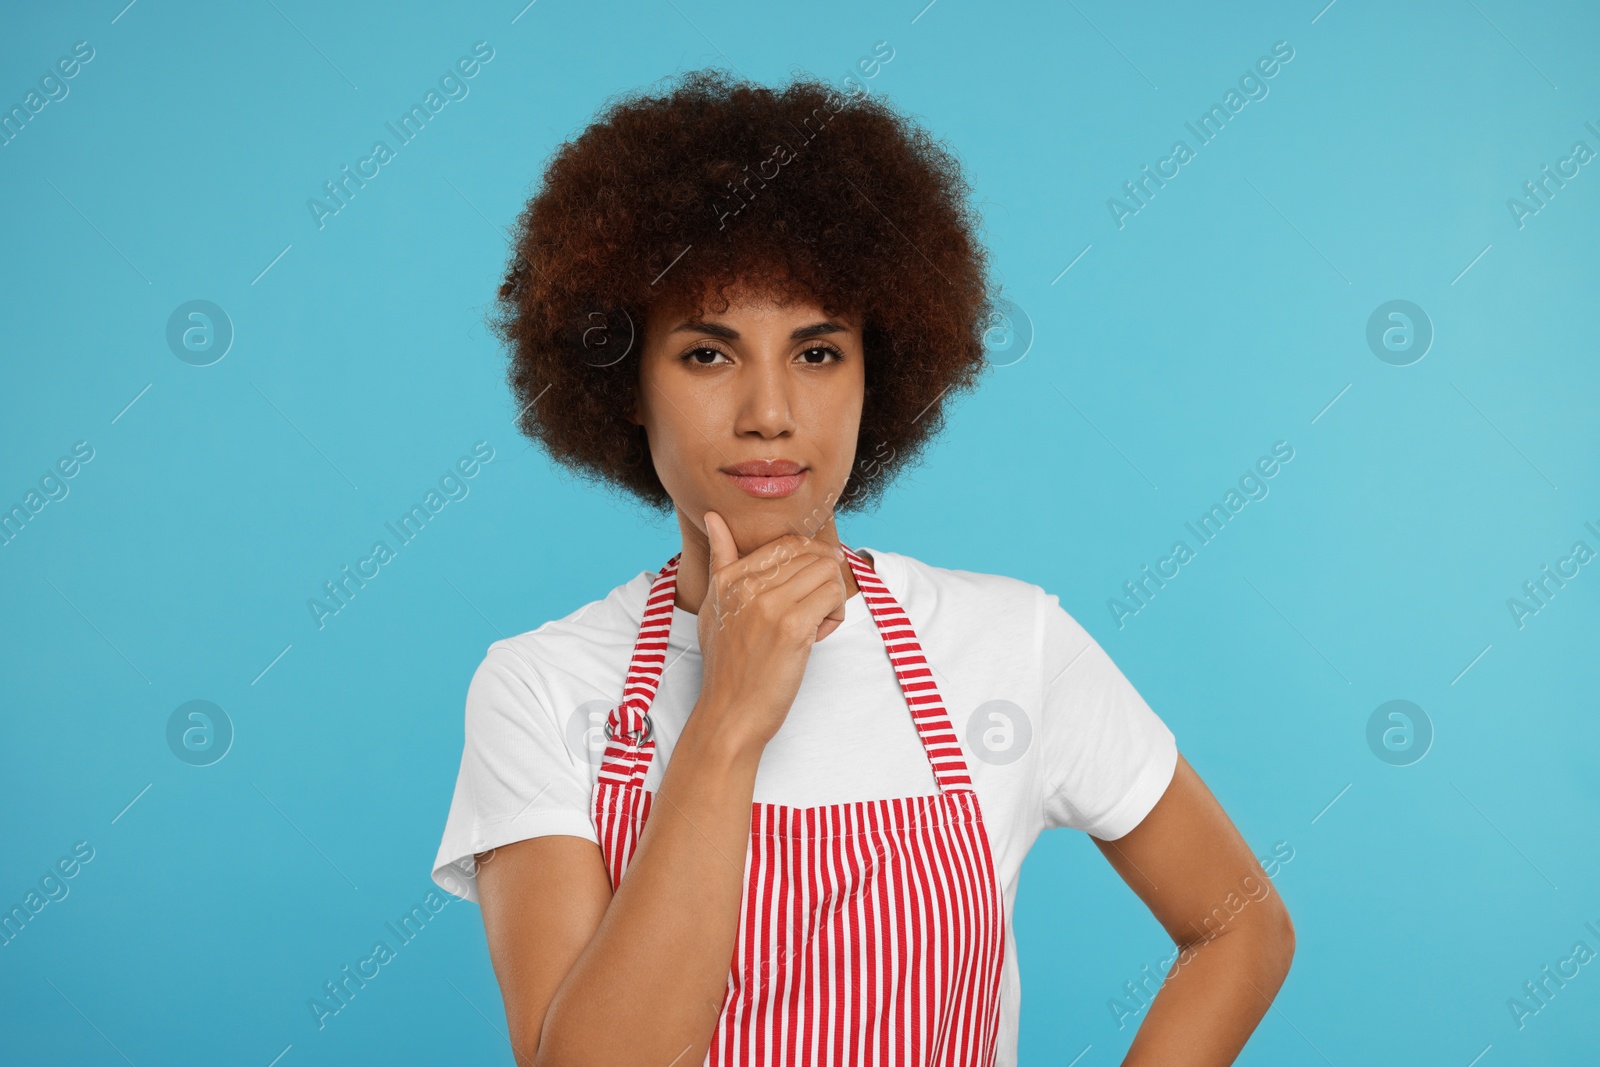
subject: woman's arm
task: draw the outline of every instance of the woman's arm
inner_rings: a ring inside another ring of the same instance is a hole
[[[1094,840],[1104,855],[1165,928],[1181,951],[1133,1040],[1122,1067],[1224,1067],[1233,1063],[1287,976],[1294,950],[1294,931],[1287,910],[1249,848],[1217,800],[1180,753],[1172,782],[1158,803],[1134,830],[1115,841]]]
[[[846,597],[842,552],[834,544],[792,534],[777,538],[742,558],[722,516],[707,512],[710,572],[697,623],[702,659],[702,692],[672,750],[625,876],[613,895],[598,846],[582,840],[539,839],[503,849],[478,872],[479,891],[493,965],[501,983],[517,1064],[539,1067],[687,1067],[704,1062],[727,992],[743,894],[755,780],[762,753],[790,711],[814,643],[838,623]]]
[[[697,707],[675,745],[625,877],[614,897],[598,845],[580,838],[553,834],[500,847],[478,868],[478,888],[491,959],[502,992],[515,1060],[519,1067],[575,1065],[699,1064],[704,1060],[724,998],[738,924],[755,776],[761,750],[715,742],[695,725],[717,717],[699,715]]]

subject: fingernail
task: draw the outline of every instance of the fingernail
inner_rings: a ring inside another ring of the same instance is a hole
[[[837,557],[842,560],[846,558],[845,552],[843,546],[836,545],[835,550]]]

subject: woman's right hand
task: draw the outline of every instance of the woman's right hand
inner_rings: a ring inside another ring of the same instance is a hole
[[[848,592],[841,565],[844,554],[834,543],[790,534],[767,543],[741,558],[728,525],[716,512],[707,512],[705,521],[710,548],[708,587],[698,615],[698,634],[702,660],[702,689],[695,713],[721,740],[760,751],[779,729],[796,697],[813,644],[842,622]]]

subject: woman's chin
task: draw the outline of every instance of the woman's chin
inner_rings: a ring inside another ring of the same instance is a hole
[[[828,513],[826,509],[813,510],[800,501],[776,500],[744,504],[736,512],[723,515],[743,555],[785,535],[815,536],[827,526]]]

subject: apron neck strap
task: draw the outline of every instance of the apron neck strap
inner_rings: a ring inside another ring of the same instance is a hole
[[[844,549],[861,594],[876,624],[941,792],[971,789],[971,781],[960,746],[923,651],[910,620],[879,575],[855,551]],[[624,686],[622,703],[611,711],[605,729],[607,743],[600,773],[601,780],[641,785],[655,749],[654,727],[649,714],[666,662],[681,551],[664,564],[649,591]]]

